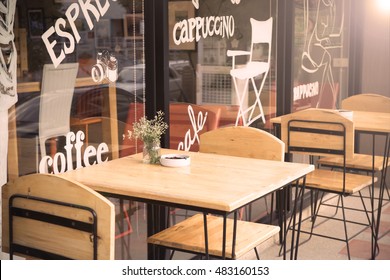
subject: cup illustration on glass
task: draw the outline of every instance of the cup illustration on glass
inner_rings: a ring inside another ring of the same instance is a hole
[[[116,58],[107,51],[102,51],[104,52],[98,52],[97,57],[97,62],[92,68],[91,75],[94,82],[101,82],[105,79],[107,79],[111,82],[115,82],[118,78],[118,63]]]

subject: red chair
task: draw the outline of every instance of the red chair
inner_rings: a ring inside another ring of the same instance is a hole
[[[143,147],[142,141],[133,139],[129,139],[128,135],[129,131],[133,131],[133,123],[137,121],[144,116],[144,104],[140,103],[130,103],[128,113],[126,124],[124,130],[124,137],[120,151],[120,157],[123,157],[137,153],[142,151]],[[126,240],[122,240],[123,242],[121,247],[122,253],[122,258],[124,258],[126,251],[128,256],[130,251],[130,236],[133,231],[133,228],[131,224],[131,215],[137,211],[138,211],[138,207],[133,205],[133,202],[129,200],[125,202],[121,197],[119,200],[119,213],[117,216],[116,222],[120,232],[116,234],[115,239],[121,239],[127,236],[129,238]]]
[[[128,134],[129,131],[133,131],[133,123],[139,120],[140,118],[144,116],[144,104],[140,103],[130,103],[128,113],[127,119],[124,131],[124,138],[122,144],[122,146],[120,152],[120,157],[122,157],[134,154],[142,151],[143,147],[143,145],[142,141],[133,139],[129,139]]]

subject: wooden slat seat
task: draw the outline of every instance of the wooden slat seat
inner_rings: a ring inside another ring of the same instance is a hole
[[[347,160],[346,165],[347,169],[357,170],[371,172],[373,167],[372,162],[373,156],[365,154],[354,154],[354,158]],[[342,158],[336,157],[324,157],[316,161],[320,164],[324,166],[337,167],[343,168],[343,162]],[[383,156],[375,156],[374,165],[374,170],[375,172],[383,170],[383,163],[384,159]],[[390,162],[388,162],[387,167],[390,166]]]
[[[197,214],[175,225],[148,238],[148,243],[158,245],[177,250],[189,251],[201,254],[205,254],[204,218],[202,214]],[[242,221],[237,221],[237,234],[235,256],[232,255],[233,219],[227,219],[227,227],[226,258],[237,259],[241,257],[246,253],[270,238],[279,232],[280,228],[276,226],[257,223]],[[209,247],[209,254],[216,257],[222,257],[222,240],[223,218],[211,215],[207,215],[207,220]]]
[[[343,193],[343,172],[338,172],[330,170],[317,169],[306,176],[306,188],[312,188],[320,190],[339,193]],[[364,188],[370,186],[372,183],[372,177],[370,176],[355,174],[351,173],[347,173],[345,180],[345,195],[350,195],[358,192]],[[375,177],[375,181],[377,180]]]

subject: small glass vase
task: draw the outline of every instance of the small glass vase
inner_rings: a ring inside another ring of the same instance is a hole
[[[144,142],[143,151],[143,161],[144,163],[155,164],[159,164],[160,162],[160,150],[161,150],[159,141],[155,141],[153,142]]]

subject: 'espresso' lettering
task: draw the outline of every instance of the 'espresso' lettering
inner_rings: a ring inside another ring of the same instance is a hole
[[[92,14],[98,23],[101,17],[104,16],[110,7],[110,1],[115,2],[118,0],[105,0],[103,6],[102,4],[103,0],[95,0],[94,2],[96,6],[91,3],[91,0],[78,0],[78,3],[72,3],[65,12],[66,20],[63,18],[58,18],[54,25],[49,28],[41,37],[44,43],[54,65],[56,67],[65,59],[66,55],[74,52],[75,48],[75,42],[79,43],[81,38],[76,26],[75,21],[80,17],[80,10],[91,31],[94,27],[94,23],[91,17]],[[57,57],[53,47],[57,44],[57,40],[50,41],[50,37],[56,33],[59,37],[66,38],[69,44],[64,43]],[[66,32],[66,26],[68,23],[72,33]]]

